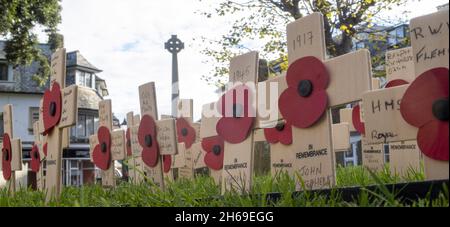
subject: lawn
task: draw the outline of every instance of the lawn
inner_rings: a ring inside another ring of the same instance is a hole
[[[236,193],[229,193],[220,197],[220,187],[215,185],[213,179],[206,176],[198,177],[194,180],[179,180],[175,182],[168,183],[167,190],[163,192],[155,186],[147,183],[138,186],[125,183],[119,184],[115,190],[105,189],[99,186],[92,186],[80,188],[64,188],[60,202],[52,202],[46,205],[44,201],[45,196],[43,193],[30,190],[23,190],[16,192],[14,196],[9,196],[5,190],[0,190],[0,207],[39,207],[43,206],[82,207],[374,207],[387,206],[402,207],[406,206],[419,207],[449,207],[448,188],[444,187],[439,196],[432,201],[428,198],[423,198],[410,204],[406,204],[396,199],[394,193],[387,190],[383,185],[404,182],[424,181],[424,176],[422,172],[411,171],[404,179],[390,174],[388,168],[376,174],[372,174],[361,167],[351,167],[349,168],[338,168],[337,173],[337,188],[356,186],[378,185],[379,190],[373,191],[363,189],[354,201],[344,201],[337,189],[333,190],[330,196],[317,193],[304,192],[295,194],[295,181],[286,175],[281,174],[275,178],[268,176],[262,176],[256,177],[251,192],[247,195],[240,195]],[[277,201],[267,199],[266,195],[273,192],[281,192],[281,196]]]

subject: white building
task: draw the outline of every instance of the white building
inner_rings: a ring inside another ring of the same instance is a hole
[[[71,128],[70,133],[70,146],[64,150],[63,157],[63,184],[67,186],[80,186],[84,184],[91,184],[95,182],[98,177],[93,164],[90,160],[89,153],[89,137],[97,132],[98,124],[98,102],[108,95],[105,81],[98,76],[102,71],[94,66],[85,59],[79,51],[67,52],[67,68],[66,85],[71,85],[75,84],[79,85],[78,106],[78,118],[77,125]],[[13,137],[22,139],[23,155],[23,159],[24,165],[30,161],[30,153],[34,138],[33,135],[33,123],[39,119],[39,104],[45,90],[49,83],[41,87],[31,78],[37,71],[39,66],[36,62],[29,66],[22,66],[14,67],[7,63],[4,48],[4,42],[0,41],[0,108],[7,104],[12,104],[13,108]],[[21,178],[28,178],[24,181],[17,179],[23,183],[27,182],[28,186],[35,187],[35,174],[29,171],[25,171]],[[42,43],[39,47],[46,56],[50,59],[51,53],[49,46]],[[0,111],[0,143],[4,134],[2,111]]]

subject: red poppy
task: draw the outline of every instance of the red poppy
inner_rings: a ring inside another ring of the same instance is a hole
[[[287,122],[289,124],[299,128],[308,128],[315,124],[323,115],[328,105],[328,95],[326,90],[328,86],[330,78],[327,70],[324,64],[318,59],[314,57],[304,57],[294,62],[288,69],[286,79],[289,87],[283,92],[279,99],[279,108],[282,115]]]
[[[132,156],[131,138],[131,131],[129,127],[126,132],[126,144],[127,156]]]
[[[2,157],[2,166],[3,176],[6,181],[10,180],[11,178],[11,163],[12,159],[11,142],[9,134],[5,133],[3,136],[3,140]]]
[[[210,168],[214,170],[220,170],[223,168],[224,156],[224,140],[223,138],[219,136],[215,136],[215,137],[206,138],[202,140],[202,146],[203,150],[207,152],[207,153],[204,158],[204,161],[206,165]]]
[[[185,118],[178,118],[176,122],[177,132],[178,142],[180,143],[184,143],[186,148],[186,149],[190,149],[195,141],[196,137],[196,132],[195,130],[189,123]]]
[[[44,134],[47,134],[59,123],[61,115],[61,109],[62,104],[61,89],[59,84],[55,82],[52,87],[51,90],[46,90],[43,97],[43,112],[44,130],[45,128]]]
[[[163,167],[164,173],[169,173],[171,169],[172,163],[172,156],[170,155],[164,155],[163,158]]]
[[[156,131],[156,124],[153,118],[148,115],[144,115],[140,123],[138,134],[138,138],[139,142],[143,149],[142,152],[142,158],[145,164],[149,167],[153,168],[157,166],[159,157],[159,147],[157,142]]]
[[[244,85],[240,85],[229,91],[221,97],[218,103],[218,107],[222,117],[218,122],[216,126],[216,130],[219,135],[226,141],[233,144],[237,144],[243,142],[248,136],[251,131],[255,118],[255,112],[252,106],[252,97],[250,88]]]
[[[45,143],[43,146],[43,152],[46,158],[48,155],[48,151],[47,153],[48,147],[48,143]]]
[[[278,124],[275,128],[264,129],[264,131],[265,137],[268,142],[272,144],[280,143],[284,145],[290,145],[293,143],[292,132],[292,126],[283,122],[283,123]]]
[[[449,161],[449,72],[447,68],[435,68],[424,73],[413,82],[407,90],[402,100],[401,107],[401,112],[405,121],[419,129],[417,138],[418,144],[422,152],[428,157],[436,160],[445,161]]]
[[[98,130],[98,140],[99,142],[94,149],[93,154],[93,160],[95,165],[102,170],[106,171],[110,168],[111,160],[111,135],[109,129],[105,127],[100,127]]]
[[[361,135],[365,135],[366,131],[365,130],[365,126],[364,122],[361,121],[361,110],[359,105],[357,105],[353,108],[352,117],[353,125],[354,127]]]
[[[398,80],[393,80],[386,84],[385,88],[390,88],[404,85],[409,84],[407,81],[400,79],[396,79]]]
[[[31,157],[31,161],[30,163],[32,172],[37,173],[39,172],[40,168],[41,159],[40,158],[39,149],[37,145],[35,144],[34,144],[31,151],[30,155]]]

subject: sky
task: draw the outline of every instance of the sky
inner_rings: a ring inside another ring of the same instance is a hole
[[[172,61],[171,54],[164,49],[164,43],[170,38],[172,34],[176,34],[185,44],[185,49],[179,55],[179,64],[180,90],[182,99],[194,99],[194,116],[197,121],[201,116],[202,105],[208,103],[217,101],[219,97],[215,92],[216,88],[201,79],[201,75],[207,75],[213,66],[203,63],[208,58],[199,53],[201,47],[194,44],[193,39],[202,36],[215,39],[226,33],[234,19],[229,17],[208,19],[194,12],[207,9],[220,1],[178,0],[166,0],[162,1],[150,0],[62,0],[62,22],[59,27],[60,31],[65,36],[65,46],[68,51],[78,50],[94,65],[104,71],[97,75],[106,80],[110,96],[105,98],[112,100],[114,114],[122,121],[128,112],[140,113],[139,106],[138,86],[150,82],[156,83],[159,114],[171,114],[171,77]],[[406,7],[396,8],[390,12],[386,13],[386,17],[397,14],[404,10],[411,11],[410,18],[434,12],[437,6],[448,2],[448,0],[423,0],[419,2],[411,0]]]

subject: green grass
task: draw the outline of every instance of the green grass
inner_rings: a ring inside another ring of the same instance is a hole
[[[388,191],[383,185],[401,182],[419,181],[424,179],[423,173],[412,171],[405,179],[389,174],[388,167],[383,171],[374,175],[361,167],[352,167],[350,168],[338,168],[337,173],[337,187],[379,185],[377,192],[365,190],[352,202],[345,202],[334,189],[329,199],[323,195],[306,192],[300,194],[294,198],[292,195],[295,191],[295,181],[285,174],[281,174],[274,179],[269,176],[255,177],[253,186],[249,195],[239,195],[235,193],[230,193],[220,196],[220,188],[214,184],[213,179],[208,177],[200,177],[193,180],[181,180],[167,184],[167,190],[163,192],[153,185],[147,184],[136,186],[125,183],[119,184],[115,190],[104,189],[99,186],[92,186],[80,188],[64,188],[60,202],[52,202],[46,205],[44,201],[45,194],[29,190],[23,190],[16,192],[14,196],[9,196],[5,190],[0,190],[0,207],[40,207],[44,206],[73,207],[362,207],[401,207],[405,206],[420,207],[449,207],[448,188],[442,191],[438,199],[432,201],[428,198],[424,198],[411,204],[407,205],[395,199],[395,195]],[[266,193],[277,192],[283,193],[281,198],[275,202],[266,201]]]

